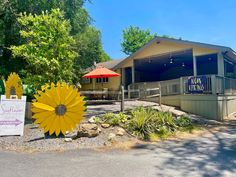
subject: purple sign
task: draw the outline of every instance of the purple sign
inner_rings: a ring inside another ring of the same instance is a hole
[[[26,101],[26,97],[24,96],[23,95],[21,99],[8,99],[4,96],[6,95],[1,95],[0,110],[0,136],[15,135],[21,135],[22,137],[24,130],[25,111]]]
[[[207,82],[207,80],[206,76],[192,76],[188,78],[188,92],[191,93],[200,94],[204,92],[205,91],[205,87]]]

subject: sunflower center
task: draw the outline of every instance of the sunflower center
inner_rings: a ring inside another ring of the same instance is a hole
[[[10,95],[16,95],[16,92],[15,87],[12,86],[10,89]]]
[[[62,116],[66,113],[67,109],[65,105],[59,105],[55,108],[55,112],[58,116]]]

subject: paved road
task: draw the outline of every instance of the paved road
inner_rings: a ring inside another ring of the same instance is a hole
[[[193,177],[198,176],[205,177],[210,176],[215,177],[219,176],[230,177],[236,176],[236,125],[224,128],[218,132],[219,131],[210,131],[202,136],[180,141],[167,141],[155,144],[148,144],[138,145],[129,150],[120,150],[101,152],[86,150],[80,150],[63,152],[45,153],[37,153],[29,154],[10,152],[0,152],[0,177],[153,177],[160,176],[175,177],[180,176]]]

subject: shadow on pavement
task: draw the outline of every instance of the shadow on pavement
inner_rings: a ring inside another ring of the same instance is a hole
[[[214,131],[208,130],[208,132],[202,136],[192,139],[188,139],[177,141],[167,141],[161,142],[154,144],[153,143],[147,144],[139,144],[133,147],[133,149],[142,149],[145,151],[137,151],[138,153],[134,156],[141,155],[146,153],[150,153],[154,154],[154,158],[165,159],[162,161],[158,161],[154,164],[157,170],[157,176],[166,176],[166,170],[172,174],[168,176],[194,176],[194,174],[205,177],[209,176],[226,176],[226,174],[236,174],[236,126],[229,126],[231,127],[226,126],[218,131]]]

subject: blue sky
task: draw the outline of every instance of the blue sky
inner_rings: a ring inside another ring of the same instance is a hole
[[[105,51],[114,59],[118,59],[126,56],[121,50],[122,30],[130,26],[130,25],[137,26],[143,29],[150,29],[151,32],[160,35],[168,35],[176,37],[181,37],[182,39],[202,42],[223,45],[230,47],[236,50],[236,0],[92,0],[92,4],[87,3],[86,7],[94,21],[93,25],[97,27],[102,33],[102,40]]]

